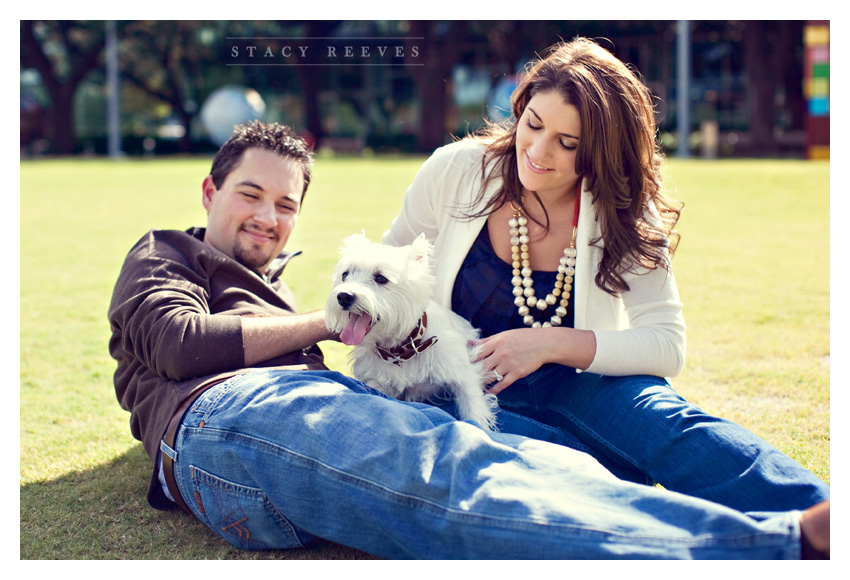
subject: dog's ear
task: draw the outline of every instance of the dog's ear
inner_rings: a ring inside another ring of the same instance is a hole
[[[424,234],[420,234],[413,242],[410,247],[410,254],[411,258],[422,263],[427,266],[433,247]]]
[[[372,242],[365,236],[365,230],[363,230],[358,234],[354,234],[347,237],[343,240],[343,248],[353,248],[368,245]]]

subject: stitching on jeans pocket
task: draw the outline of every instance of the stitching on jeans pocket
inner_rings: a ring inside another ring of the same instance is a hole
[[[240,549],[255,550],[296,548],[303,547],[303,543],[296,528],[269,502],[262,490],[228,481],[194,466],[191,466],[193,493],[201,520],[209,527],[232,545]]]

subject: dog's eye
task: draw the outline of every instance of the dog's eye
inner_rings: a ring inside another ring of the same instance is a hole
[[[350,272],[346,271],[342,273],[341,278],[342,281],[345,281],[349,273]]]
[[[387,278],[380,274],[376,274],[374,277],[374,281],[378,284],[380,285],[384,285],[388,283],[389,281]]]

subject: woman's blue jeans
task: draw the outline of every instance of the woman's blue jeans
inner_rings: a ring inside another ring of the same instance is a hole
[[[658,483],[670,490],[709,500],[757,517],[761,514],[807,508],[830,497],[829,487],[812,473],[751,432],[732,422],[709,415],[680,396],[665,379],[652,376],[612,377],[589,373],[577,373],[571,368],[551,363],[499,393],[500,430],[550,441],[588,452],[620,478],[641,483]]]
[[[393,401],[354,380],[334,372],[258,370],[231,379],[204,392],[186,412],[173,451],[178,490],[199,519],[234,546],[245,549],[298,548],[317,536],[387,558],[482,559],[723,558],[800,558],[799,511],[788,511],[757,518],[709,501],[616,478],[589,455],[570,448],[507,433],[489,434],[431,405]]]

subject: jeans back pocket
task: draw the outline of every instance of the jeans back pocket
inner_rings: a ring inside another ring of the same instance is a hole
[[[269,502],[262,490],[227,481],[192,465],[191,469],[193,492],[193,507],[201,521],[236,548],[247,550],[285,549],[303,547],[313,536],[297,529]]]

